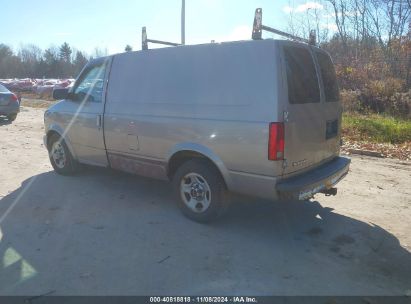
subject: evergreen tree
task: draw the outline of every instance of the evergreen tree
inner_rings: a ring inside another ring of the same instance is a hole
[[[54,78],[55,77],[60,77],[59,72],[60,74],[60,68],[59,64],[57,51],[55,48],[51,47],[51,48],[45,50],[44,55],[43,55],[46,67],[45,71],[45,75],[41,75],[40,77],[44,76],[48,78],[50,77]]]
[[[60,59],[65,63],[71,63],[71,58],[72,50],[67,42],[64,42],[60,47],[59,51]]]
[[[73,77],[77,76],[81,71],[86,64],[87,64],[88,60],[83,54],[82,52],[78,51],[77,50],[75,58],[73,62]]]

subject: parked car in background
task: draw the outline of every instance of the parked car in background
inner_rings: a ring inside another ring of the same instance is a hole
[[[55,89],[53,94],[56,99],[64,99],[45,111],[45,143],[54,169],[61,174],[72,174],[80,163],[108,167],[144,176],[172,181],[178,203],[184,214],[195,221],[207,222],[221,215],[227,208],[227,191],[275,200],[285,198],[305,200],[317,193],[336,195],[335,186],[348,172],[350,160],[339,156],[342,110],[334,68],[329,54],[319,48],[296,42],[269,40],[188,46],[124,53],[92,61],[85,67],[72,89]]]
[[[14,121],[17,117],[18,112],[19,114],[20,108],[20,101],[17,95],[8,90],[6,87],[0,84],[0,116],[5,116],[7,117],[9,121]]]

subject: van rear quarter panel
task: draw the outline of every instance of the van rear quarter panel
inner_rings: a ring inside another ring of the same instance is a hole
[[[104,121],[105,134],[107,151],[109,152],[167,162],[170,152],[175,150],[176,146],[186,143],[207,147],[223,164],[235,181],[241,176],[258,175],[268,177],[274,177],[281,174],[281,164],[268,161],[268,122],[280,121],[278,107],[277,45],[275,41],[257,41],[178,47],[120,54],[114,57],[109,80]],[[136,136],[136,142],[130,145],[130,139]]]

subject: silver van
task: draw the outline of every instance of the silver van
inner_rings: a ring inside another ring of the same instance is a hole
[[[152,178],[172,181],[178,203],[184,214],[195,221],[206,222],[215,219],[227,209],[229,200],[226,193],[231,192],[269,199],[310,199],[315,193],[336,194],[334,186],[348,173],[350,160],[339,156],[342,112],[334,68],[329,55],[319,48],[302,43],[279,40],[248,41],[176,47],[124,53],[94,60],[83,69],[71,90],[55,89],[54,98],[62,100],[45,111],[45,145],[49,152],[51,163],[58,174],[73,174],[83,164],[107,167]]]

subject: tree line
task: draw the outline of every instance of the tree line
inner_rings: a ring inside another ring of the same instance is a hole
[[[295,35],[307,37],[311,29],[315,29],[319,45],[331,54],[337,69],[337,73],[341,88],[352,90],[364,90],[372,85],[373,81],[383,81],[387,79],[393,82],[403,90],[411,89],[411,0],[317,0],[308,2],[296,7],[288,6],[289,20],[288,31]],[[34,45],[27,45],[22,47],[15,53],[8,45],[0,44],[0,78],[26,77],[37,78],[56,78],[75,77],[92,56],[88,56],[83,52],[76,50],[66,42],[58,47],[53,47],[43,50]],[[96,50],[95,58],[108,53]],[[131,47],[127,45],[124,51],[131,51]],[[270,17],[266,14],[267,24]]]
[[[0,43],[0,78],[75,78],[79,73],[88,61],[95,57],[99,57],[107,55],[107,50],[101,50],[96,48],[93,55],[89,56],[84,52],[74,49],[65,41],[60,47],[51,47],[44,50],[33,44],[23,46],[15,53],[10,46]]]
[[[349,89],[363,89],[366,84],[373,80],[379,80],[389,78],[394,78],[399,80],[405,88],[409,89],[411,85],[410,69],[411,65],[411,0],[319,0],[316,5],[309,8],[303,13],[289,9],[289,29],[295,34],[308,35],[310,29],[315,29],[320,46],[330,52],[336,65],[341,87]]]
[[[311,7],[297,8],[288,7],[289,19],[288,31],[294,34],[308,38],[310,30],[315,29],[320,47],[328,51],[333,59],[341,92],[343,105],[346,110],[354,110],[362,113],[370,111],[380,113],[384,112],[396,116],[411,118],[411,0],[318,0],[314,2],[309,2]]]

